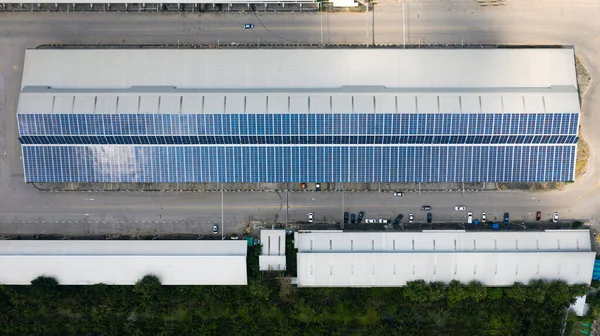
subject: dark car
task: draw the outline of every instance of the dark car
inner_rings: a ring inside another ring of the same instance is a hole
[[[397,224],[396,225],[400,223],[403,217],[403,216],[404,215],[400,214],[394,219],[393,224]]]
[[[254,24],[244,24],[244,29],[252,29],[254,28]]]
[[[316,183],[315,186],[315,191],[321,191],[321,187],[320,183]]]
[[[504,214],[504,224],[508,224],[509,222],[509,214],[510,213],[506,212]]]
[[[427,211],[431,210],[431,206],[429,205],[424,205],[420,208],[422,209],[420,210]]]
[[[541,217],[541,213],[539,210],[536,214],[536,221],[540,221]]]
[[[427,222],[430,223],[432,222],[432,213],[428,212],[427,215]]]
[[[344,212],[344,222],[345,224],[348,223],[349,214],[348,212]]]
[[[355,213],[352,213],[351,216],[351,223],[354,224],[356,220],[356,218]]]
[[[364,211],[360,211],[357,218],[357,223],[361,224],[360,223],[362,222],[364,215]]]

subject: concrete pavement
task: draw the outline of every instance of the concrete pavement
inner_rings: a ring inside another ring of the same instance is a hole
[[[498,8],[481,7],[472,2],[421,1],[405,3],[388,2],[377,5],[374,13],[252,14],[90,14],[74,13],[0,14],[0,183],[0,233],[112,234],[117,233],[210,233],[212,224],[224,221],[226,232],[241,231],[250,220],[285,222],[286,193],[119,193],[43,193],[23,183],[22,164],[16,130],[15,111],[25,48],[33,48],[40,44],[173,44],[288,43],[347,43],[442,44],[575,44],[576,52],[593,76],[593,83],[583,100],[582,134],[590,144],[592,154],[587,173],[564,191],[543,193],[509,192],[467,193],[409,193],[401,201],[385,193],[344,193],[343,202],[345,211],[357,212],[364,209],[371,218],[389,218],[398,213],[420,212],[420,205],[431,204],[435,219],[462,220],[463,215],[452,210],[455,205],[464,204],[476,214],[486,210],[489,219],[508,211],[514,220],[528,219],[540,210],[546,218],[558,210],[562,219],[590,219],[596,223],[599,217],[600,173],[596,168],[599,162],[600,134],[594,130],[600,123],[600,117],[594,108],[600,106],[597,95],[600,67],[593,61],[600,56],[600,24],[596,18],[600,11],[600,7],[593,2],[582,0],[567,1],[549,0],[527,1],[506,1],[506,5]],[[342,193],[289,193],[289,221],[304,220],[308,212],[314,212],[317,220],[342,220]],[[243,23],[255,23],[255,30],[243,30]],[[221,196],[224,205],[221,217]]]

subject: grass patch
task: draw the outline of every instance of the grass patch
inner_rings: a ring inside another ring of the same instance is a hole
[[[579,90],[579,97],[581,102],[582,94],[583,96],[591,84],[592,78],[586,67],[582,63],[576,55],[575,59],[576,73]]]
[[[582,136],[580,135],[577,147],[576,170],[575,174],[576,178],[582,176],[587,170],[587,164],[589,157],[589,146]]]
[[[532,183],[516,182],[513,183],[497,183],[497,189],[502,190],[522,190],[529,191],[533,192],[540,191],[561,190],[565,188],[568,182],[536,182]]]

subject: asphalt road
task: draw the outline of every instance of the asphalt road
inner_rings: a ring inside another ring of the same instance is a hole
[[[600,148],[600,136],[593,127],[600,124],[600,118],[594,109],[600,105],[596,94],[600,68],[594,60],[600,56],[600,5],[590,0],[567,0],[507,1],[503,7],[480,7],[473,1],[421,1],[379,3],[374,13],[250,14],[86,14],[78,13],[0,14],[0,175],[0,233],[116,234],[209,233],[213,224],[225,223],[225,232],[239,232],[249,221],[286,222],[286,202],[290,207],[287,213],[289,221],[305,221],[309,212],[313,212],[317,221],[341,221],[343,211],[366,211],[366,218],[391,218],[398,213],[414,212],[417,220],[424,220],[426,214],[418,209],[425,204],[432,205],[435,220],[463,221],[467,214],[453,211],[455,205],[465,205],[476,214],[486,211],[490,220],[508,210],[513,220],[531,220],[539,209],[547,220],[557,210],[562,219],[584,219],[596,223],[599,217],[600,175],[596,170],[598,159],[595,149]],[[582,133],[593,149],[587,173],[564,191],[541,193],[512,192],[430,193],[409,193],[400,200],[387,193],[297,192],[288,194],[272,192],[236,193],[134,193],[128,192],[68,193],[45,193],[23,183],[23,171],[16,129],[15,112],[25,48],[54,43],[75,44],[137,44],[160,43],[168,44],[295,43],[432,44],[571,44],[594,77],[594,83],[584,97]],[[255,29],[243,30],[243,23],[255,23]]]

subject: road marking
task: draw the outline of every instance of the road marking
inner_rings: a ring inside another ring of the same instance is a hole
[[[582,199],[586,197],[591,193],[597,189],[599,186],[600,188],[600,181],[599,181],[590,189],[583,195],[578,197],[576,200],[578,200]]]

